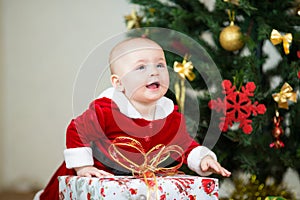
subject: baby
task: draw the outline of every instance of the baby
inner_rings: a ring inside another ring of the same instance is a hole
[[[118,44],[112,49],[109,59],[111,74],[111,82],[113,87],[106,90],[95,100],[91,103],[89,107],[83,114],[72,120],[67,129],[66,136],[66,145],[67,149],[64,152],[65,160],[55,173],[45,189],[36,195],[36,199],[46,200],[54,200],[59,198],[57,177],[65,175],[74,175],[90,177],[102,177],[116,175],[131,175],[130,171],[123,168],[118,164],[114,162],[108,150],[113,140],[119,137],[128,137],[138,141],[143,147],[146,152],[158,144],[162,144],[166,146],[175,145],[181,147],[184,151],[184,161],[190,169],[202,176],[206,176],[215,173],[228,177],[231,173],[220,165],[217,161],[216,155],[212,151],[205,147],[198,144],[187,132],[184,118],[172,101],[165,96],[169,86],[169,76],[164,53],[160,45],[150,39],[144,38],[130,38]],[[129,159],[139,163],[142,157],[131,150],[127,149],[122,152]],[[177,160],[180,158],[173,158]]]

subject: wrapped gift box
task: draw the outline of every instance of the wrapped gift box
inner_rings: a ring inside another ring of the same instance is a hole
[[[147,194],[148,188],[143,178],[136,178],[128,176],[117,176],[109,178],[93,178],[73,176],[59,176],[59,186],[60,200],[88,200],[97,199],[110,200],[138,200],[147,199]],[[195,199],[200,200],[218,200],[218,192],[219,186],[218,179],[185,175],[170,176],[164,177],[157,176],[157,188],[158,199],[163,200],[182,200],[184,199],[191,200]]]

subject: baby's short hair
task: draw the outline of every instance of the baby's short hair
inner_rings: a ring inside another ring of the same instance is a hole
[[[115,69],[114,64],[117,60],[129,53],[140,50],[149,49],[162,49],[162,48],[159,44],[152,40],[148,38],[144,37],[135,37],[133,38],[129,38],[123,41],[114,46],[109,55],[109,64],[111,73],[113,74],[115,73]]]

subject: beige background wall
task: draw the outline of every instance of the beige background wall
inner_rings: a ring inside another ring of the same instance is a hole
[[[3,136],[3,122],[2,118],[3,118],[1,113],[3,113],[3,99],[2,97],[3,95],[1,95],[0,102],[0,140],[0,158],[1,162],[0,167],[0,176],[4,175],[3,174],[3,164],[2,164],[4,161],[4,148],[3,146],[4,144],[2,136]],[[4,54],[3,56],[4,51],[3,51],[4,49],[2,43],[3,45],[3,30],[2,21],[0,17],[0,92],[3,94],[3,87],[4,83],[3,78],[4,72],[3,74],[4,68],[3,66],[4,62],[3,63]],[[2,3],[0,3],[0,11],[2,11]],[[1,189],[2,182],[0,179],[0,187]]]
[[[1,94],[0,103],[0,185],[0,190],[17,185],[21,191],[33,186],[39,187],[45,184],[63,159],[65,129],[73,115],[72,106],[72,94],[74,81],[81,64],[95,46],[112,36],[126,30],[123,16],[130,13],[133,7],[125,0],[25,0],[0,0],[0,78],[0,90]]]

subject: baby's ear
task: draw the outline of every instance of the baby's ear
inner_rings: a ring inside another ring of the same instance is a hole
[[[115,74],[112,74],[111,77],[111,82],[114,88],[116,88],[118,91],[123,92],[125,90],[124,86],[123,86],[119,76]]]

